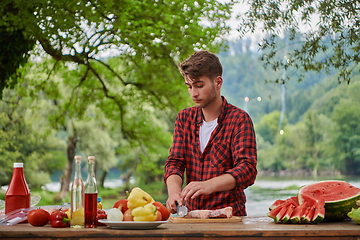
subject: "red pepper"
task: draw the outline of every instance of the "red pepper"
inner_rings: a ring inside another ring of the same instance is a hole
[[[49,217],[49,220],[52,227],[59,228],[64,228],[70,226],[68,216],[65,212],[58,210],[55,211],[53,211]]]
[[[100,226],[106,226],[106,224],[99,222],[98,221],[100,219],[107,219],[107,215],[105,211],[101,209],[98,209],[97,211],[97,225]]]

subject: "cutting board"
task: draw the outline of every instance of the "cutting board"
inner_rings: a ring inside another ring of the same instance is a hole
[[[241,222],[242,220],[242,218],[237,216],[234,216],[230,218],[219,218],[201,219],[193,218],[175,217],[171,217],[170,220],[173,223],[212,223],[231,222]]]

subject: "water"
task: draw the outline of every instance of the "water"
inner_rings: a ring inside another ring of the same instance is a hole
[[[104,187],[109,188],[116,188],[122,186],[124,183],[124,181],[120,179],[112,179],[108,180],[105,180],[104,185]],[[49,183],[44,186],[42,186],[42,189],[53,192],[59,192],[60,190],[61,185],[60,182],[53,182]],[[130,181],[131,184],[134,184],[135,182],[133,178],[131,178]]]
[[[254,185],[245,190],[246,195],[247,199],[246,207],[248,216],[266,216],[272,203],[278,199],[286,199],[293,196],[297,196],[298,188],[304,185],[312,183],[323,180],[336,179],[334,178],[324,178],[315,180],[311,178],[305,179],[299,179],[277,178],[273,178],[261,179],[257,179],[254,184]],[[120,186],[124,183],[122,181],[114,179],[105,181],[105,186],[111,188],[115,188]],[[53,182],[44,186],[47,190],[56,192],[60,190],[60,183]],[[340,179],[345,181],[359,188],[360,188],[360,178],[355,179],[353,178]]]

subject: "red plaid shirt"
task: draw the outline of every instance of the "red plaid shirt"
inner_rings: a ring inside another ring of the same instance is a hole
[[[246,197],[244,193],[244,189],[253,184],[257,174],[256,163],[257,165],[257,154],[255,134],[252,121],[249,115],[244,111],[228,103],[223,96],[222,108],[218,120],[218,125],[212,133],[203,154],[200,149],[199,130],[203,120],[201,108],[194,107],[186,108],[179,112],[176,120],[172,146],[165,165],[164,182],[171,175],[176,174],[184,179],[184,172],[186,169],[186,182],[207,180],[226,173],[231,174],[236,180],[236,187],[230,191],[214,192],[209,195],[202,195],[194,199],[187,202],[189,210],[199,210],[204,209],[213,210],[229,206],[233,206],[233,214],[236,216],[245,216],[246,212],[245,207]]]

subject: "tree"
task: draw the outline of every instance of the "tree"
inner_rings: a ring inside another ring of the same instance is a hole
[[[11,76],[16,73],[16,71],[20,66],[24,65],[29,57],[28,52],[34,48],[35,40],[26,38],[21,30],[9,30],[4,27],[0,25],[0,73],[1,71],[0,80],[0,99],[2,96],[2,90],[7,86],[14,87],[16,83],[15,81],[7,81]]]
[[[323,1],[311,0],[307,1],[289,0],[284,1],[276,0],[249,0],[245,2],[250,6],[249,10],[244,14],[240,16],[239,29],[240,34],[243,38],[249,32],[253,33],[260,30],[266,35],[260,43],[260,49],[265,51],[262,59],[274,69],[281,69],[283,70],[292,69],[297,72],[298,81],[301,81],[304,77],[304,72],[308,72],[312,71],[319,72],[324,71],[329,74],[334,69],[338,70],[338,82],[344,81],[349,83],[352,77],[352,72],[357,69],[358,64],[360,60],[358,54],[360,47],[359,36],[360,36],[358,12],[359,1],[341,1],[337,0],[327,1]],[[284,61],[282,56],[278,56],[277,51],[285,46],[277,46],[277,36],[288,34],[288,41],[287,46],[292,46],[293,50],[288,53],[288,60]],[[279,77],[276,82],[284,83],[288,79],[283,79]]]
[[[0,152],[0,163],[2,167],[2,171],[0,175],[0,186],[6,185],[10,183],[14,162],[24,162],[24,168],[25,176],[30,188],[38,188],[49,182],[51,174],[57,170],[62,170],[63,166],[62,161],[54,157],[63,151],[64,147],[61,141],[53,136],[53,132],[47,127],[43,125],[43,117],[31,111],[31,102],[29,98],[21,97],[13,90],[4,90],[3,98],[0,102],[0,139],[1,143]]]
[[[281,113],[278,111],[275,111],[263,116],[259,122],[259,123],[255,125],[255,128],[256,132],[260,134],[264,141],[268,142],[272,144],[274,143],[277,137],[280,133],[279,132],[280,119]],[[282,125],[286,126],[287,121],[288,120],[284,119]]]
[[[360,85],[357,81],[352,88],[346,88],[346,98],[341,99],[339,103],[335,105],[334,110],[331,117],[335,125],[333,129],[331,129],[331,156],[334,163],[344,174],[351,175],[358,175],[360,172],[360,153],[359,149],[360,139],[360,128],[358,122],[360,117],[360,113],[357,107],[360,102],[360,98],[358,93],[360,88]]]
[[[173,61],[188,56],[194,49],[203,48],[216,51],[215,42],[224,37],[230,29],[225,25],[225,20],[229,19],[232,3],[220,3],[214,0],[208,1],[203,0],[197,1],[152,1],[146,2],[137,0],[120,2],[113,0],[65,0],[60,2],[43,0],[35,1],[16,0],[12,1],[7,0],[0,3],[0,12],[2,16],[0,23],[0,29],[5,29],[1,33],[0,43],[4,44],[15,33],[24,37],[24,42],[16,41],[19,47],[18,57],[14,59],[10,56],[6,59],[10,65],[18,66],[18,58],[28,52],[30,44],[25,40],[30,39],[31,43],[37,41],[44,51],[58,61],[70,62],[86,66],[89,72],[95,74],[100,82],[103,80],[92,64],[99,62],[111,71],[117,80],[125,84],[134,84],[140,88],[145,84],[138,79],[148,80],[143,70],[169,68],[169,64],[163,65],[164,60],[174,65]],[[121,55],[123,59],[130,66],[118,69],[108,66],[104,58]],[[130,81],[126,78],[127,73],[137,67],[143,73]],[[143,63],[147,64],[149,68],[145,69]],[[105,85],[102,90],[107,91]]]
[[[189,100],[183,88],[182,78],[178,73],[176,62],[186,57],[197,49],[207,49],[214,52],[219,51],[223,39],[229,31],[224,20],[229,19],[232,3],[221,3],[214,0],[208,1],[151,1],[147,2],[136,0],[119,2],[112,0],[81,0],[49,1],[45,0],[33,1],[16,0],[2,2],[0,26],[4,26],[8,29],[20,29],[25,36],[30,36],[39,43],[35,49],[38,53],[40,48],[54,59],[53,63],[46,62],[42,73],[37,72],[38,78],[30,79],[24,76],[26,87],[22,94],[29,94],[33,97],[37,97],[40,91],[48,99],[52,100],[54,105],[59,107],[59,111],[51,114],[49,119],[53,126],[64,129],[75,125],[70,124],[72,120],[82,120],[88,106],[94,103],[108,118],[117,120],[117,129],[121,132],[124,139],[141,146],[155,140],[150,138],[145,141],[141,140],[143,129],[150,129],[142,123],[149,106],[164,113],[173,120],[175,112],[187,104]],[[68,179],[76,149],[77,135],[74,127],[68,137],[68,165],[65,171]],[[70,87],[62,94],[57,88],[60,83]],[[129,114],[129,109],[135,109],[134,113]]]
[[[164,159],[164,146],[167,154],[171,140],[170,129],[162,119],[169,117],[157,105],[153,105],[149,95],[144,99],[142,93],[135,88],[124,87],[118,84],[109,85],[113,91],[117,93],[117,101],[110,101],[105,98],[103,93],[93,80],[94,76],[89,77],[88,82],[79,89],[78,82],[73,80],[86,69],[81,67],[73,69],[67,67],[63,64],[58,64],[56,73],[49,79],[46,71],[52,70],[52,59],[43,59],[43,61],[26,65],[22,70],[24,79],[18,80],[20,84],[17,88],[21,95],[32,98],[30,109],[35,112],[44,112],[44,117],[48,119],[42,123],[63,134],[63,139],[66,143],[66,155],[65,168],[60,180],[61,188],[56,200],[63,199],[67,195],[71,181],[71,176],[73,165],[73,155],[78,154],[85,156],[96,155],[96,167],[102,174],[98,176],[100,184],[104,182],[108,170],[117,165],[121,157],[135,151],[141,150],[142,155],[156,153],[156,156],[144,157],[138,161],[133,158],[129,158],[130,164],[119,167],[125,172],[129,168],[133,174],[138,166],[160,159]]]

